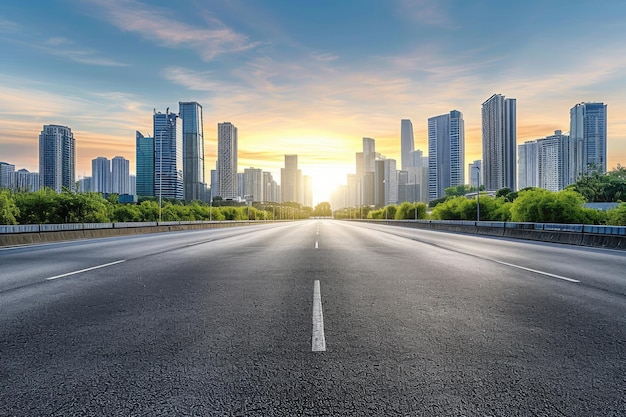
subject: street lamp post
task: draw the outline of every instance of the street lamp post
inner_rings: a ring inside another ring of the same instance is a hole
[[[164,128],[159,133],[159,188],[159,222],[161,222],[162,218],[162,179],[163,173],[162,169],[163,165],[162,156],[162,136]]]
[[[477,220],[479,223],[480,219],[480,173],[480,167],[476,166],[472,167],[478,170],[478,174],[477,179],[478,179],[477,196]]]

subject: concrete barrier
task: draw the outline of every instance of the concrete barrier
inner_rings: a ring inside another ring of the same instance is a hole
[[[443,221],[414,221],[400,220],[396,221],[390,220],[383,221],[379,220],[355,220],[363,222],[368,222],[431,230],[501,237],[583,246],[610,248],[626,250],[626,238],[622,227],[606,226],[566,225],[530,223],[481,222]],[[588,230],[616,233],[612,235],[589,233]]]
[[[6,226],[5,232],[0,234],[0,246],[9,246],[64,241],[91,238],[99,238],[167,232],[189,230],[196,230],[254,225],[258,225],[276,221],[224,221],[220,222],[168,222],[164,224],[137,223],[136,226],[129,223],[121,224],[104,224],[110,227],[104,228],[96,226],[81,227],[83,224],[59,225],[26,225],[29,227],[23,227]],[[7,233],[7,230],[24,230],[24,232]],[[38,232],[31,232],[27,230],[43,230]]]

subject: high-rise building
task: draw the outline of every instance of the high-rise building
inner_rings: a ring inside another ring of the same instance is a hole
[[[178,115],[174,113],[170,113],[168,108],[165,113],[155,112],[153,116],[153,133],[155,140],[155,177],[154,182],[155,196],[172,199],[183,200],[184,194],[183,171],[183,155],[182,124]]]
[[[281,169],[281,202],[296,202],[302,204],[303,202],[303,192],[302,175],[301,170],[298,169],[298,155],[285,155],[284,159],[285,167]]]
[[[4,162],[0,162],[0,188],[11,188],[10,182],[10,178],[12,172],[13,173],[15,169],[15,165]]]
[[[506,99],[503,95],[495,94],[482,104],[483,177],[486,190],[497,190],[505,187],[516,191],[516,168],[517,164],[516,153],[516,99]]]
[[[362,188],[363,204],[371,206],[377,204],[375,195],[376,181],[374,173],[375,169],[376,154],[375,149],[375,139],[364,137],[362,139],[363,148],[362,152],[363,164],[363,172]],[[359,168],[359,164],[357,162],[357,169]]]
[[[83,193],[92,192],[92,186],[91,182],[92,178],[90,177],[83,177],[78,179],[78,191],[79,193]]]
[[[245,197],[245,192],[244,194],[245,188],[245,174],[243,173],[237,173],[237,188],[238,192],[237,197],[238,197],[243,201]]]
[[[396,161],[393,159],[381,159],[375,161],[375,169],[374,176],[375,186],[374,193],[376,206],[381,207],[391,204],[397,204],[398,198],[398,187],[396,165]]]
[[[476,160],[468,165],[468,170],[470,178],[470,186],[477,189],[484,184],[482,178],[482,160]]]
[[[9,173],[9,188],[21,192],[34,192],[39,190],[40,186],[39,173],[33,171],[32,173],[25,169],[20,169],[20,170]]]
[[[50,188],[60,193],[64,187],[73,190],[75,186],[75,139],[69,127],[57,125],[44,125],[39,137],[39,164],[40,186]]]
[[[408,183],[414,187],[410,194],[416,199],[412,201],[418,201],[427,203],[429,201],[428,196],[428,183],[429,161],[429,156],[423,156],[422,150],[416,150],[411,152],[412,166],[407,170],[408,174]]]
[[[210,171],[210,178],[211,182],[210,193],[210,197],[211,201],[216,197],[220,196],[219,189],[219,180],[218,173],[217,169]]]
[[[108,194],[112,192],[111,181],[111,161],[104,157],[98,157],[92,160],[92,168],[91,191],[99,193]]]
[[[153,137],[146,137],[138,131],[136,133],[136,192],[138,196],[154,196],[155,189],[154,185],[155,169],[155,142]]]
[[[303,175],[302,178],[303,191],[302,194],[302,205],[304,206],[313,207],[313,181],[311,176],[307,175]]]
[[[111,192],[120,195],[131,195],[130,176],[129,161],[121,156],[116,156],[111,161]]]
[[[364,169],[365,173],[370,172],[375,172],[375,166],[374,162],[376,159],[375,144],[375,140],[371,138],[363,137],[362,142],[363,140],[363,153]]]
[[[412,161],[411,154],[414,150],[414,138],[412,122],[408,119],[401,119],[401,169],[404,171],[408,171],[408,169],[411,165]]]
[[[263,174],[262,169],[252,168],[244,169],[244,197],[248,198],[252,198],[253,201],[265,201],[264,192],[265,189],[263,181]]]
[[[603,173],[607,173],[607,105],[603,103],[585,103],[583,102],[575,105],[570,111],[570,139],[571,143],[569,161],[570,162],[568,183],[572,183],[577,181],[580,175],[586,175],[594,172]]]
[[[518,146],[518,189],[523,189],[529,187],[539,187],[538,147],[536,139],[519,145]]]
[[[452,110],[450,113],[434,117],[428,119],[429,175],[428,188],[429,201],[444,197],[446,188],[465,184],[464,173],[465,169],[464,156],[464,123],[461,111]]]
[[[179,102],[179,112],[182,119],[183,132],[183,159],[184,197],[186,201],[201,200],[204,194],[206,186],[205,176],[204,157],[203,123],[202,110],[202,106],[196,102]]]
[[[230,122],[218,123],[218,141],[217,164],[217,173],[219,184],[219,196],[225,199],[233,199],[238,197],[237,162],[238,164],[238,139],[237,128]]]
[[[543,139],[537,140],[538,174],[538,187],[554,192],[562,190],[567,184],[569,162],[568,164],[570,137],[562,134],[561,130],[556,130],[554,134]]]

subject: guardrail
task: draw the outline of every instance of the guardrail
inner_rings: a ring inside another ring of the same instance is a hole
[[[208,224],[217,224],[242,223],[247,224],[255,221],[242,220],[237,221],[178,221],[156,222],[128,222],[106,223],[77,223],[55,224],[19,225],[0,225],[0,234],[36,233],[47,232],[79,231],[84,230],[113,229],[135,228],[144,227],[173,226],[187,225]]]
[[[585,246],[626,249],[626,226],[606,226],[574,224],[536,223],[523,223],[488,221],[438,220],[356,220],[363,221],[376,222],[399,226],[465,233],[522,239]]]
[[[240,220],[238,221],[179,221],[157,222],[129,222],[107,223],[79,223],[57,224],[21,225],[0,225],[0,246],[28,244],[88,238],[107,237],[187,230],[193,230],[213,228],[220,228],[258,224],[262,224],[277,221],[257,220]]]

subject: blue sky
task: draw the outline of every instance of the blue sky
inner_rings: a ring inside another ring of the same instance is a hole
[[[89,175],[91,158],[121,155],[134,162],[134,131],[151,132],[152,110],[177,109],[179,101],[197,101],[203,105],[207,172],[215,163],[217,122],[230,121],[239,128],[240,169],[252,166],[279,172],[285,153],[297,153],[303,172],[313,175],[317,186],[345,182],[345,173],[354,172],[354,153],[360,150],[362,136],[375,138],[378,152],[399,160],[400,118],[413,120],[417,148],[426,150],[426,119],[456,109],[464,113],[466,132],[466,163],[481,158],[480,129],[480,105],[495,92],[518,99],[518,143],[548,135],[557,129],[569,131],[569,108],[582,101],[603,101],[609,105],[609,167],[626,162],[626,2],[540,1],[515,2],[438,0],[232,1],[200,1],[61,0],[44,2],[34,8],[31,2],[8,2],[0,12],[0,44],[4,55],[0,63],[0,116],[5,130],[0,137],[0,159],[37,172],[38,136],[43,124],[55,123],[70,126],[77,137],[77,175]],[[316,200],[325,198],[319,186]]]

